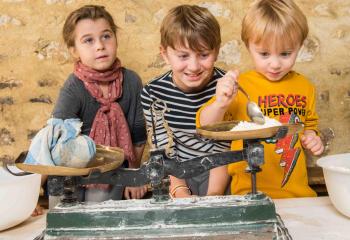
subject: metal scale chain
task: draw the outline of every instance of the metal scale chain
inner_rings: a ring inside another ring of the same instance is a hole
[[[153,189],[153,202],[159,202],[168,201],[169,197],[169,190],[170,180],[169,176],[165,176],[164,171],[164,156],[173,154],[172,144],[173,146],[173,134],[164,116],[166,111],[169,111],[165,102],[157,100],[151,104],[150,109],[151,118],[152,124],[152,128],[147,129],[148,138],[148,142],[151,147],[151,154],[149,162],[150,169],[149,167],[148,175],[151,180],[151,185]],[[166,130],[166,134],[168,142],[164,149],[158,149],[157,128],[157,123],[158,121],[162,122],[162,126]]]
[[[167,155],[172,155],[173,153],[173,149],[172,147],[174,143],[173,139],[174,139],[173,133],[165,119],[165,112],[168,112],[169,110],[167,107],[166,103],[158,99],[151,104],[150,109],[151,118],[152,124],[152,128],[148,128],[147,130],[148,138],[148,142],[151,147],[151,149],[158,149],[157,128],[157,122],[162,122],[162,126],[166,131],[166,137],[168,141],[167,145],[165,147],[165,151]],[[162,140],[164,139],[160,139],[158,140]]]

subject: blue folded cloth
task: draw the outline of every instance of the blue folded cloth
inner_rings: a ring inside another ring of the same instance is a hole
[[[47,121],[47,126],[40,130],[33,139],[24,163],[33,165],[62,166],[78,168],[86,167],[89,162],[93,159],[96,153],[96,147],[94,141],[88,136],[80,134],[82,123],[79,119],[68,119],[64,120],[55,118],[52,118]]]

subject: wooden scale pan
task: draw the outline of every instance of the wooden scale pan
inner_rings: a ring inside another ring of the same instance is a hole
[[[60,166],[31,165],[23,163],[26,157],[27,152],[22,152],[16,160],[15,163],[16,167],[20,169],[25,172],[41,174],[45,175],[68,176],[82,176],[89,175],[93,171],[98,171],[102,173],[118,168],[122,164],[124,160],[124,153],[122,149],[115,147],[111,147],[99,145],[96,145],[96,154],[93,160],[84,168],[76,168]]]
[[[201,136],[205,138],[219,140],[228,140],[251,139],[262,139],[271,138],[275,136],[281,127],[286,127],[288,130],[287,135],[299,133],[303,129],[304,125],[302,123],[284,124],[280,126],[267,127],[265,128],[248,130],[238,131],[229,131],[240,122],[238,121],[225,121],[227,122],[222,122],[214,124],[207,125],[197,128],[197,133]]]

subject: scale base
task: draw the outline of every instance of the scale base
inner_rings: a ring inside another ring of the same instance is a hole
[[[277,218],[273,201],[262,193],[256,195],[199,197],[182,199],[175,199],[162,203],[153,203],[153,199],[140,200],[108,201],[100,203],[89,203],[70,205],[59,204],[47,214],[47,228],[45,232],[45,239],[162,239],[213,239],[217,240],[232,239],[276,239],[277,229],[280,224]]]

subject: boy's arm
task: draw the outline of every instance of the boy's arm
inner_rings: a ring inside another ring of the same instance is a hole
[[[227,170],[227,165],[223,166],[221,166],[210,170],[208,188],[207,195],[209,196],[220,195],[224,195],[227,185],[229,181],[229,176]]]
[[[223,77],[218,80],[216,88],[216,94],[214,98],[213,98],[198,111],[197,116],[198,121],[197,122],[197,126],[205,125],[214,123],[223,120],[225,114],[230,104],[235,97],[237,92],[237,83],[238,71],[228,71]]]
[[[226,107],[222,107],[217,104],[216,97],[211,98],[206,104],[201,107],[197,113],[198,117],[198,126],[206,125],[215,123],[223,120],[226,111]]]
[[[170,183],[169,192],[172,198],[183,198],[190,197],[191,195],[191,193],[184,179],[180,179],[173,176],[170,176]]]
[[[228,71],[222,78],[218,80],[216,88],[216,96],[209,100],[206,104],[201,107],[197,113],[196,118],[196,126],[211,124],[223,120],[226,112],[237,93],[237,83],[238,71]],[[227,166],[222,166],[210,170],[208,188],[207,195],[224,195],[227,185],[229,181],[229,176],[227,170]]]

